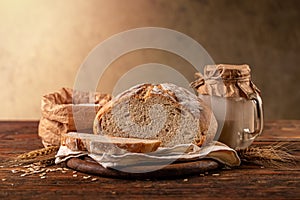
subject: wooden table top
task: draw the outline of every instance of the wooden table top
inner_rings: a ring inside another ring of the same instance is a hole
[[[296,160],[295,164],[290,167],[279,168],[265,167],[247,163],[243,163],[240,167],[233,169],[222,169],[205,174],[186,177],[170,180],[128,180],[105,178],[92,176],[90,177],[85,174],[79,172],[75,174],[73,170],[69,170],[64,173],[60,171],[51,172],[44,178],[35,174],[23,177],[18,173],[12,173],[11,169],[4,166],[0,167],[0,199],[59,199],[63,198],[70,199],[90,199],[94,198],[101,199],[109,199],[113,198],[122,199],[147,199],[151,198],[168,199],[178,198],[183,199],[281,199],[300,199],[300,167],[299,163],[300,147],[300,120],[281,120],[279,121],[270,121],[266,123],[263,133],[255,142],[256,145],[266,145],[281,142],[287,143]],[[42,148],[41,141],[37,135],[37,130],[38,122],[34,121],[0,121],[0,159],[3,160],[31,150]]]

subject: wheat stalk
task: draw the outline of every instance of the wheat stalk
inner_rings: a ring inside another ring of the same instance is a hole
[[[53,153],[57,154],[55,153],[58,151],[59,147],[57,146],[51,146],[53,147],[49,147],[36,150],[28,152],[29,153],[25,153],[18,156],[17,157],[16,159],[19,160],[32,159],[43,156],[49,155]]]
[[[247,162],[258,164],[267,167],[275,167],[279,168],[291,166],[296,164],[296,160],[295,156],[291,155],[288,150],[284,143],[278,143],[276,144],[264,146],[251,146],[246,149],[238,151],[239,155],[241,159]]]
[[[43,164],[48,166],[54,164],[55,156],[59,148],[58,146],[54,146],[50,147],[39,149],[24,153],[12,159],[3,160],[1,163],[1,165],[6,166],[19,166],[27,164],[38,163]]]

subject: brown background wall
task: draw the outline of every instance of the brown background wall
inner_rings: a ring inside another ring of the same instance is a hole
[[[300,97],[300,69],[298,65],[300,61],[300,1],[296,0],[210,0],[107,0],[55,0],[51,1],[41,0],[0,0],[0,119],[38,119],[40,115],[40,99],[43,94],[54,91],[63,86],[72,87],[78,69],[83,60],[96,45],[116,33],[137,27],[154,26],[169,28],[182,32],[197,40],[209,53],[217,63],[246,63],[251,66],[253,79],[257,86],[262,90],[266,119],[300,119],[300,109],[299,105]],[[127,67],[130,58],[124,59],[119,66]],[[152,57],[143,55],[140,60],[146,60]]]

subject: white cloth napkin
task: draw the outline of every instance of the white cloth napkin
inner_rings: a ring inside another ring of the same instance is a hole
[[[104,153],[105,154],[96,154],[90,153],[86,151],[73,151],[65,146],[61,146],[56,156],[56,160],[55,161],[57,164],[65,161],[70,158],[84,156],[82,155],[87,155],[104,167],[107,168],[121,169],[125,167],[128,171],[128,166],[135,166],[156,165],[160,168],[164,165],[170,164],[175,161],[190,161],[202,159],[209,158],[216,160],[228,166],[232,167],[240,165],[240,159],[236,151],[222,143],[216,142],[208,147],[201,148],[193,144],[184,144],[175,146],[171,148],[164,148],[160,147],[155,152],[147,153],[131,153],[129,152],[122,154],[117,155]],[[189,153],[182,153],[187,152],[187,148]]]

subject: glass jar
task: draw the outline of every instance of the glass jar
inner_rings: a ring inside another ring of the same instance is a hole
[[[215,115],[219,125],[217,134],[215,140],[222,142],[235,149],[244,149],[251,145],[251,144],[257,136],[261,134],[263,127],[263,116],[262,101],[259,89],[251,82],[250,67],[247,65],[229,65],[221,64],[217,65],[207,65],[204,69],[204,76],[197,72],[198,79],[191,84],[197,91],[199,95],[206,103],[210,105]]]

